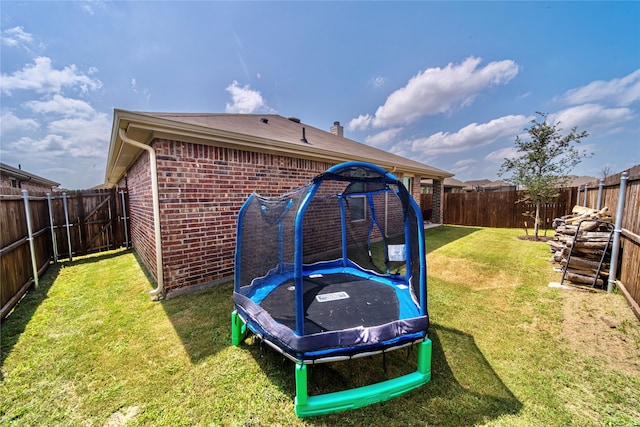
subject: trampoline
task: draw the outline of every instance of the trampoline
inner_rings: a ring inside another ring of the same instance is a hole
[[[348,162],[334,166],[316,177],[308,184],[282,196],[266,197],[253,193],[242,206],[238,218],[235,263],[234,310],[232,314],[232,345],[239,345],[249,331],[294,362],[296,387],[295,412],[300,417],[324,414],[363,406],[397,397],[430,381],[431,343],[428,337],[427,289],[423,223],[421,211],[401,181],[380,167],[363,162]],[[312,396],[307,393],[307,365],[368,356],[413,345],[418,346],[416,371],[399,377],[362,387]]]

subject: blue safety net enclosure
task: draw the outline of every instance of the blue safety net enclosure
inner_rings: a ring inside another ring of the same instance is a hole
[[[421,210],[400,180],[380,167],[363,162],[348,162],[334,166],[315,178],[308,184],[280,197],[263,197],[254,193],[246,200],[238,215],[235,263],[234,310],[232,314],[232,343],[238,346],[249,331],[296,363],[296,388],[295,409],[297,416],[319,415],[359,407],[393,398],[420,386],[430,380],[431,342],[428,337],[427,287],[424,230]],[[416,344],[418,361],[416,372],[367,386],[320,395],[308,396],[306,367],[310,364],[340,361],[388,351]]]

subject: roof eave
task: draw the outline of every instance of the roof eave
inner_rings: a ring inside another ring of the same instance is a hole
[[[2,163],[0,166],[0,170],[7,175],[11,176],[20,180],[24,182],[29,182],[53,188],[58,186],[61,184],[56,182],[39,176],[22,170],[23,169],[17,169],[9,165]]]
[[[149,144],[156,138],[162,138],[239,148],[266,153],[292,156],[313,160],[342,162],[347,161],[362,161],[371,162],[370,158],[354,154],[338,153],[311,146],[293,144],[289,142],[253,136],[249,134],[239,133],[167,119],[148,114],[115,109],[110,145],[105,176],[105,185],[109,187],[115,186],[142,151],[129,145],[125,146],[118,134],[120,129],[124,129],[133,139],[145,144]],[[451,173],[427,166],[423,167],[407,165],[399,165],[389,161],[377,160],[378,165],[394,173],[396,171],[428,178],[442,179],[454,176]],[[127,164],[118,165],[124,150],[128,153],[128,160]]]

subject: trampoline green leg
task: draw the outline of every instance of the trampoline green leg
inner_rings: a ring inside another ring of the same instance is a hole
[[[295,402],[295,412],[298,417],[304,417],[322,415],[363,407],[375,403],[383,402],[399,396],[417,388],[431,380],[431,363],[432,343],[428,338],[418,344],[418,358],[416,371],[400,377],[357,388],[319,395],[309,396],[307,386],[307,366],[301,363],[296,363],[295,374],[296,393]]]
[[[432,341],[427,338],[426,340],[418,344],[418,349],[417,372],[418,372],[427,376],[427,381],[430,381],[431,371],[432,345]]]
[[[246,325],[237,313],[238,312],[234,310],[231,315],[232,339],[232,345],[237,346],[241,343],[244,338],[246,334]]]
[[[295,382],[296,388],[295,407],[297,412],[299,407],[306,405],[308,400],[307,381],[307,366],[301,363],[296,363],[295,368]],[[297,413],[298,416],[301,415]]]

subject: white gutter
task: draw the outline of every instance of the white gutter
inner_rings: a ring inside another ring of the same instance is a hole
[[[123,142],[144,150],[149,153],[150,161],[150,168],[152,192],[154,227],[157,279],[157,287],[150,292],[151,296],[158,297],[164,293],[164,289],[162,251],[159,200],[157,170],[157,162],[155,150],[151,147],[129,138],[124,129],[119,129],[119,135]]]

